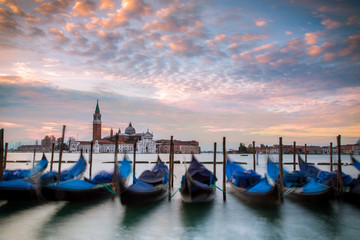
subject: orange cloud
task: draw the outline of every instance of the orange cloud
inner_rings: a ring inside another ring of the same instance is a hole
[[[93,14],[96,9],[96,3],[93,2],[89,0],[83,0],[81,1],[77,1],[74,6],[72,10],[73,10],[73,15],[76,16],[89,16]]]
[[[285,34],[288,35],[292,35],[294,33],[290,31],[285,31]]]
[[[101,0],[100,5],[100,9],[104,9],[113,10],[115,6],[115,3],[111,0]]]
[[[322,24],[328,29],[333,29],[341,26],[342,24],[340,22],[334,21],[330,19],[327,19],[321,22],[321,24]]]
[[[259,47],[253,49],[253,51],[258,51],[270,49],[274,47],[274,44],[277,42],[274,43],[266,44]]]
[[[358,16],[352,16],[348,17],[346,25],[358,25],[360,24],[360,20],[359,20]]]
[[[215,41],[220,42],[222,42],[228,37],[224,34],[220,34],[220,35],[215,36]]]
[[[318,55],[322,52],[322,48],[318,46],[314,45],[312,46],[311,46],[308,48],[307,48],[309,55],[313,56],[317,56]]]
[[[69,40],[63,32],[55,28],[51,28],[50,30],[51,34],[54,34],[52,35],[56,36],[56,38],[59,43],[63,43],[68,41]]]
[[[306,33],[305,36],[305,40],[307,44],[312,45],[316,44],[317,39],[318,37],[316,33]]]
[[[263,64],[270,63],[272,59],[270,55],[271,54],[264,54],[256,56],[256,59],[259,64]]]
[[[255,24],[260,27],[266,26],[267,24],[267,22],[266,21],[261,19],[257,19],[256,21],[255,19]]]
[[[246,34],[241,34],[234,36],[234,39],[243,41],[247,42],[248,41],[255,41],[267,39],[269,37],[266,35],[260,34],[248,33],[244,33]]]

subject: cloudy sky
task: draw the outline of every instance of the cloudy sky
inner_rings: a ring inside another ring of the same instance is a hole
[[[336,141],[336,135],[341,134],[343,143],[354,143],[360,136],[360,1],[334,0],[283,0],[225,1],[205,0],[193,1],[171,0],[51,0],[0,0],[0,128],[5,128],[5,140],[10,143],[40,139],[51,133],[60,138],[62,125],[67,125],[66,135],[83,140],[90,140],[92,135],[92,116],[98,98],[103,122],[103,135],[108,135],[110,128],[125,130],[130,120],[138,133],[148,130],[154,133],[155,139],[174,137],[181,140],[198,140],[204,151],[211,149],[213,142],[222,143],[222,137],[227,136],[228,148],[235,148],[242,142],[248,144],[255,140],[257,144],[274,144],[281,135],[285,144],[292,144],[293,140],[300,144],[325,145]]]

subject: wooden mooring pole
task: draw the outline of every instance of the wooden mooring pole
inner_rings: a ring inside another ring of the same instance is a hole
[[[93,141],[91,141],[90,145],[90,149],[89,164],[89,178],[90,180],[92,176],[92,172],[93,158]]]
[[[5,143],[5,148],[4,161],[3,159],[4,163],[3,170],[7,169],[6,168],[7,160],[8,147],[8,143]]]
[[[136,167],[136,146],[137,142],[136,140],[133,146],[134,147],[133,160],[133,184],[135,183],[135,179]]]
[[[307,163],[307,144],[305,144],[305,163]]]
[[[223,200],[225,203],[226,199],[226,163],[227,159],[226,146],[226,137],[223,137]]]
[[[51,158],[50,167],[50,171],[54,170],[53,169],[54,154],[55,147],[55,143],[52,143]]]
[[[3,181],[3,177],[4,165],[3,161],[4,153],[4,129],[0,129],[0,181]]]
[[[36,149],[34,149],[33,154],[32,168],[33,166],[34,168],[35,163],[36,153]]]
[[[117,180],[118,174],[118,144],[119,136],[120,135],[116,134],[115,139],[115,145],[114,162],[114,170],[113,175],[112,190],[113,188],[112,200],[114,200],[117,192],[118,190],[118,178]],[[135,166],[135,163],[134,164]]]
[[[256,160],[255,156],[256,152],[255,147],[255,141],[252,142],[253,154],[253,170],[256,171]]]
[[[174,144],[174,140],[172,135],[171,137],[171,152],[170,150],[171,154],[170,152],[171,156],[171,188],[173,188],[174,184],[174,160],[175,162],[174,157],[175,151],[174,146],[175,148]]]
[[[330,157],[330,172],[333,172],[333,159],[332,159],[333,145],[331,141],[330,143],[330,153],[329,151]]]
[[[294,140],[293,145],[293,171],[296,171],[296,143]]]
[[[284,186],[283,181],[283,150],[282,141],[282,137],[280,137],[279,140],[279,159],[280,175],[280,187],[279,191],[280,197],[280,201],[282,204],[283,200],[283,184]]]
[[[213,173],[216,178],[216,156],[217,148],[217,144],[218,143],[214,142],[214,148],[213,163]]]
[[[343,183],[342,174],[341,151],[341,135],[339,135],[337,136],[338,154],[337,172],[337,183],[338,196],[340,200],[342,200],[343,194]]]
[[[169,188],[168,196],[168,200],[171,201],[172,191],[171,192],[172,186],[172,180],[171,176],[173,175],[172,153],[173,149],[173,136],[171,136],[170,141],[169,158],[169,175],[168,182],[169,180],[168,184]]]
[[[64,138],[65,134],[65,130],[66,126],[64,125],[63,124],[62,136],[60,148],[59,157],[58,173],[57,179],[57,183],[59,183],[60,182],[61,170],[62,157],[63,149]]]

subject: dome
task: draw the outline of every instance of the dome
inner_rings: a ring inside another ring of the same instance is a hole
[[[128,135],[132,134],[135,134],[136,132],[134,128],[133,129],[132,125],[130,121],[129,125],[125,130],[125,134],[130,134]]]

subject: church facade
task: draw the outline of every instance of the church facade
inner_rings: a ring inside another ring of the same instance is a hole
[[[98,101],[93,116],[93,141],[77,141],[73,148],[76,146],[77,151],[91,152],[91,145],[92,145],[94,153],[114,153],[116,144],[115,136],[119,134],[118,143],[117,141],[119,153],[128,153],[134,151],[134,146],[135,142],[137,143],[135,151],[138,153],[156,153],[156,143],[153,139],[153,133],[150,133],[149,131],[141,133],[137,133],[131,122],[130,122],[128,127],[125,130],[123,134],[119,128],[118,132],[114,134],[112,127],[109,135],[102,138],[102,124],[99,104]]]

